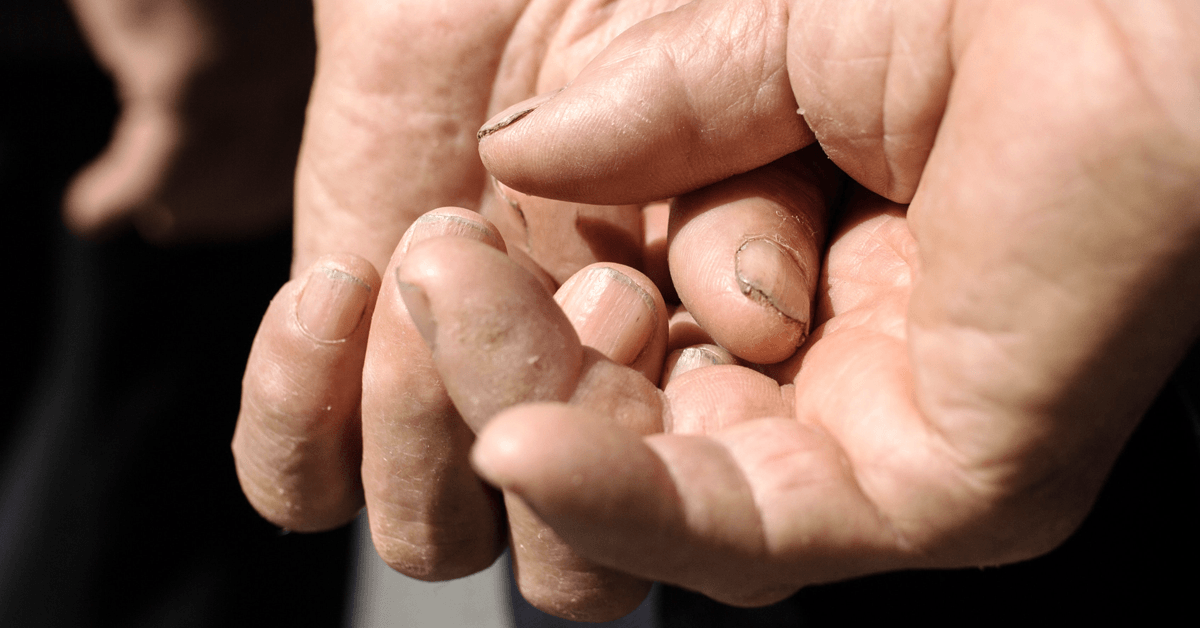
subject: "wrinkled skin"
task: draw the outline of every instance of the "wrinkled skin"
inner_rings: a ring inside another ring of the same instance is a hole
[[[516,54],[523,42],[556,42],[568,18],[542,31],[536,4],[497,11],[485,26],[405,30],[394,42],[350,26],[355,8],[317,7],[322,50],[297,187],[297,270],[324,252],[348,248],[379,266],[412,217],[434,204],[467,204],[485,188],[620,208],[675,196],[669,232],[674,288],[709,338],[727,350],[712,368],[673,369],[661,394],[643,376],[596,356],[637,356],[663,332],[645,332],[630,349],[607,333],[584,338],[589,316],[544,291],[589,260],[542,264],[550,278],[517,272],[538,249],[496,209],[495,222],[413,231],[392,257],[375,304],[352,307],[360,322],[331,353],[364,363],[362,385],[293,358],[295,334],[271,337],[301,310],[277,298],[255,344],[234,448],[244,488],[256,507],[277,524],[316,530],[352,518],[360,497],[344,470],[356,466],[352,427],[362,399],[362,480],[377,546],[392,565],[424,578],[454,577],[488,564],[503,541],[496,497],[466,465],[468,449],[478,475],[507,494],[525,594],[554,613],[592,619],[616,616],[640,599],[636,577],[675,583],[734,604],[770,603],[806,584],[899,568],[998,564],[1035,556],[1059,544],[1083,519],[1121,446],[1200,327],[1200,58],[1197,8],[1188,3],[797,2],[698,1],[627,29],[561,93],[497,114],[479,142],[483,161],[505,187],[486,188],[478,165],[465,166],[473,122],[526,95],[558,89],[573,72],[550,79],[553,55]],[[413,118],[379,58],[355,54],[451,55],[476,45],[452,83],[417,76],[417,103],[441,94],[470,111],[436,125],[441,137],[405,145]],[[319,160],[322,101],[351,124],[345,158]],[[815,141],[838,167],[869,191],[854,191],[837,225],[828,216],[843,184],[814,151],[795,152]],[[623,22],[619,2],[578,64],[651,10]],[[296,406],[292,385],[308,379],[335,383]],[[335,60],[351,85],[318,100]],[[367,22],[391,34],[395,23],[376,10]],[[545,369],[544,355],[579,357]],[[759,308],[753,325],[736,307]],[[550,541],[524,550],[521,538]]]

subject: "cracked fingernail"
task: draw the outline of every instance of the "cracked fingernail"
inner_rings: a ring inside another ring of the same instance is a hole
[[[514,124],[551,99],[565,88],[561,88],[554,91],[539,95],[516,104],[502,111],[487,121],[477,133],[477,139],[481,140],[487,136]]]
[[[737,283],[742,293],[756,302],[770,306],[784,316],[804,325],[808,324],[811,311],[812,288],[807,275],[792,255],[776,242],[766,239],[756,239],[745,242],[738,250],[735,257],[735,270]]]
[[[427,294],[420,286],[401,280],[398,268],[396,272],[397,282],[401,296],[407,308],[410,317],[418,331],[431,351],[435,350],[437,325],[431,310],[430,302]]]
[[[370,297],[371,289],[370,285],[357,277],[340,269],[319,265],[312,270],[299,298],[296,308],[297,321],[308,334],[323,341],[334,341],[346,338],[358,327]]]
[[[642,352],[653,336],[657,319],[655,301],[637,282],[614,268],[602,265],[586,268],[568,279],[556,294],[556,299],[575,329],[583,345],[591,346],[616,363],[624,365],[632,364]]]

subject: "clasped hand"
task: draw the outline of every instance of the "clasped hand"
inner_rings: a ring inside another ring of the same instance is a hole
[[[599,52],[581,71],[542,60],[553,91],[498,113],[479,133],[482,161],[500,182],[488,190],[481,213],[442,209],[413,221],[380,277],[379,238],[359,256],[317,256],[371,222],[313,235],[313,224],[337,225],[337,203],[299,223],[299,272],[270,305],[251,354],[234,448],[243,489],[261,513],[284,527],[313,531],[341,525],[366,504],[376,547],[391,566],[418,578],[464,576],[493,562],[510,533],[519,582],[530,601],[560,615],[597,620],[619,616],[641,601],[651,579],[677,584],[733,604],[766,604],[809,584],[893,569],[997,564],[1035,556],[1059,544],[1081,522],[1127,436],[1200,327],[1200,170],[1195,8],[1159,2],[1161,10],[1042,3],[894,6],[712,1],[665,7],[619,3],[607,22],[561,2],[558,26],[592,24]],[[336,195],[345,183],[318,175],[328,129],[307,135],[298,188]],[[481,35],[518,50],[546,6],[533,2]],[[309,125],[322,124],[320,98],[347,88],[321,83],[333,46],[322,52]],[[663,246],[682,310],[674,313],[661,295]],[[487,67],[502,77],[530,69],[506,51]],[[348,28],[334,8],[317,9],[328,38]],[[669,221],[642,204],[673,197]],[[489,112],[511,102],[515,91],[492,96]]]

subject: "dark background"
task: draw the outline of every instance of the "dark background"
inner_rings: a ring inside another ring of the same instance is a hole
[[[5,376],[0,381],[4,415],[0,420],[0,626],[337,626],[342,616],[350,558],[349,529],[318,535],[285,534],[256,515],[238,488],[229,446],[237,414],[241,375],[256,326],[271,296],[288,277],[290,232],[236,245],[159,249],[128,233],[102,243],[80,240],[61,228],[60,198],[67,178],[105,146],[116,111],[112,82],[92,63],[64,4],[50,0],[4,0],[0,15],[0,201],[4,223],[2,248]]]

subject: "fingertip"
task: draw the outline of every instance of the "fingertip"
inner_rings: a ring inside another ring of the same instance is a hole
[[[653,381],[657,380],[666,346],[668,316],[665,304],[654,283],[642,273],[630,267],[611,263],[596,263],[585,268],[568,279],[555,295],[555,299],[570,320],[583,345],[593,347],[610,360],[640,371]]]
[[[422,325],[433,337],[433,361],[451,399],[468,424],[478,430],[499,411],[518,403],[568,399],[582,368],[583,349],[570,322],[539,281],[498,250],[463,238],[439,238],[414,245],[397,271],[397,280],[407,286],[411,298],[418,288],[428,300],[427,314],[415,308],[411,314],[427,316]]]
[[[508,410],[500,413],[479,433],[470,454],[471,464],[480,477],[496,488],[521,493],[518,483],[528,440],[532,434],[546,420],[541,416],[551,411],[538,404],[528,404],[521,411]]]
[[[479,434],[471,454],[472,465],[488,482],[525,499],[538,510],[572,512],[592,508],[604,510],[613,505],[606,500],[617,495],[623,487],[615,486],[610,490],[603,490],[605,477],[611,479],[609,466],[618,461],[636,466],[643,457],[632,452],[648,453],[639,435],[630,430],[608,424],[606,419],[593,415],[585,409],[562,403],[543,402],[518,405],[500,412]]]
[[[672,279],[682,304],[714,341],[738,357],[757,364],[771,364],[787,359],[803,342],[810,330],[813,298],[819,275],[828,209],[839,176],[818,148],[802,151],[755,170],[676,198],[672,207],[669,256]]]
[[[764,14],[762,3],[693,3],[645,20],[622,33],[561,91],[519,104],[494,117],[480,132],[480,154],[485,166],[495,177],[515,189],[541,197],[597,204],[644,203],[671,197],[760,166],[813,142],[814,138],[797,109],[786,69],[786,38],[775,36],[753,37],[752,42],[723,40],[743,28],[711,28],[711,24],[745,24],[761,31],[786,32],[786,14],[770,10]],[[755,98],[729,98],[743,93],[755,94]],[[722,89],[710,89],[715,81]]]
[[[798,261],[799,253],[790,249],[786,244],[769,238],[756,238],[747,241],[740,246],[734,256],[734,273],[741,292],[751,299],[776,310],[779,314],[807,332],[811,314],[811,302],[815,286],[810,272]]]
[[[282,286],[268,308],[254,340],[243,381],[241,406],[232,444],[237,471],[245,495],[260,514],[279,526],[298,531],[318,531],[335,528],[352,519],[364,502],[358,467],[361,461],[361,441],[358,427],[362,369],[369,321],[380,285],[379,275],[369,262],[352,254],[324,255],[308,269],[307,274]]]
[[[482,143],[485,139],[499,131],[508,127],[524,118],[558,94],[564,88],[561,88],[538,95],[517,103],[503,110],[484,123],[477,133],[477,140]]]
[[[437,237],[463,237],[484,243],[502,252],[507,252],[507,247],[496,226],[478,213],[464,208],[448,206],[435,209],[423,214],[415,220],[405,233],[398,245],[394,257],[398,256],[402,258],[413,245]]]
[[[561,473],[568,472],[568,482],[575,483],[569,478],[572,464],[587,464],[578,460],[572,461],[572,454],[562,455],[589,437],[587,433],[591,431],[587,426],[597,422],[587,411],[564,403],[537,402],[518,405],[502,410],[479,432],[471,454],[472,465],[481,476],[496,487],[524,496],[531,489],[536,489],[540,484],[532,480],[538,476],[551,480],[562,477]]]
[[[369,262],[352,254],[334,254],[324,256],[314,263],[299,291],[294,313],[298,327],[318,342],[331,342],[344,340],[362,326],[362,321],[370,319],[369,312],[379,292],[380,278],[377,272]]]

